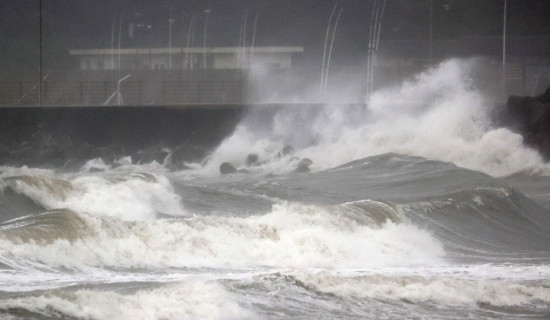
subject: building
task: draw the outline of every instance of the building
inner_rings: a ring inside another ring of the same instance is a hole
[[[274,69],[291,69],[293,56],[304,52],[303,47],[214,47],[202,48],[198,47],[188,48],[171,47],[173,48],[146,48],[124,49],[74,49],[69,51],[70,55],[78,58],[80,70],[180,70],[203,69],[246,69],[252,64],[259,64]]]
[[[242,47],[142,48],[104,49],[72,49],[67,53],[76,60],[78,70],[45,70],[41,96],[43,105],[157,105],[239,103],[249,102],[253,98],[249,89],[249,69],[259,65],[271,75],[280,77],[291,72],[294,58],[304,52],[304,47],[273,47]],[[35,76],[18,75],[12,79],[0,79],[0,105],[33,105],[38,103],[38,82]]]

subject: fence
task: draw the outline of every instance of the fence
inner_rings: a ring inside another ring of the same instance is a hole
[[[130,77],[120,83],[120,95],[125,105],[155,105],[221,103],[234,104],[263,101],[276,93],[279,97],[300,98],[300,92],[307,92],[313,84],[317,84],[318,70],[273,71],[263,78],[249,77],[246,70],[201,70],[188,70],[184,73],[180,71],[133,71],[124,72],[102,71],[72,72],[62,71],[48,72],[42,85],[42,105],[103,105],[109,98],[117,93],[117,83],[119,79],[131,73]],[[478,81],[479,89],[486,93],[494,93],[494,99],[504,99],[510,94],[522,95],[538,93],[549,85],[550,69],[544,72],[539,66],[533,66],[523,63],[508,63],[506,71],[506,87],[503,95],[502,78],[502,66],[497,62],[490,62],[481,67],[474,76]],[[0,77],[0,105],[8,106],[27,105],[38,105],[38,83],[36,75],[2,75]],[[418,72],[426,69],[426,65],[402,65],[398,63],[379,66],[375,71],[377,87],[396,84]],[[354,102],[361,101],[365,97],[358,91],[355,96],[348,96],[349,100]],[[109,105],[116,105],[116,99],[111,99]],[[306,100],[312,97],[301,97]]]
[[[141,71],[116,73],[107,71],[83,72],[74,73],[57,71],[48,73],[42,84],[41,101],[42,105],[103,105],[118,89],[118,78],[122,75],[132,74],[128,79],[120,83],[120,95],[125,105],[138,105],[204,103],[240,103],[246,99],[246,75],[240,70],[197,70],[185,73],[164,71],[147,72]],[[36,77],[20,75],[7,78],[0,79],[0,105],[38,105],[39,85]],[[110,105],[117,103],[115,98],[109,101]]]

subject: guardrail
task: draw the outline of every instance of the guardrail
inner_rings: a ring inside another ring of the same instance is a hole
[[[170,81],[164,80],[160,81],[134,80],[130,78],[120,84],[120,93],[126,105],[177,104],[202,103],[239,103],[244,101],[246,94],[245,82],[241,80],[234,81],[226,80]],[[102,105],[117,89],[117,81],[105,81],[92,80],[86,81],[65,82],[55,81],[45,81],[42,85],[42,105]],[[23,81],[6,81],[0,83],[0,105],[38,105],[38,83]],[[116,104],[113,98],[110,104]]]

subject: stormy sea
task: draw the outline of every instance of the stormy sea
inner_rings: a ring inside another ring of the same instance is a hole
[[[404,83],[376,91],[365,104],[279,105],[275,107],[251,107],[211,147],[201,143],[199,137],[214,129],[205,125],[186,136],[172,138],[180,142],[179,147],[169,141],[149,141],[149,149],[131,150],[128,146],[102,141],[91,144],[71,139],[42,126],[0,155],[0,269],[0,319],[405,319],[546,319],[550,317],[550,168],[536,150],[525,145],[521,135],[490,120],[495,108],[469,77],[470,62],[450,60]],[[142,125],[140,135],[150,134],[148,125]],[[4,140],[19,138],[4,131]]]

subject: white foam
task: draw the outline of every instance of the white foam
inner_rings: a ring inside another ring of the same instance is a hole
[[[5,254],[41,262],[49,266],[63,266],[71,268],[86,266],[140,267],[153,268],[178,267],[211,267],[215,268],[261,266],[307,268],[311,267],[328,268],[359,268],[442,264],[444,252],[442,247],[429,233],[406,222],[365,225],[358,222],[354,217],[334,208],[327,208],[294,204],[274,205],[272,212],[264,215],[240,217],[198,216],[184,219],[125,222],[115,219],[82,215],[89,233],[73,241],[58,239],[48,243],[33,242],[17,243],[1,240],[0,246]]]
[[[34,168],[30,168],[26,166],[19,167],[5,166],[0,166],[0,178],[15,176],[28,175],[41,175],[50,176],[54,174],[54,170],[48,169]]]
[[[392,152],[423,157],[453,163],[459,166],[480,171],[495,176],[501,176],[524,170],[536,172],[550,173],[550,169],[535,150],[525,147],[521,136],[503,128],[497,129],[490,126],[488,118],[492,102],[485,100],[483,94],[473,87],[469,75],[475,67],[475,62],[454,59],[446,61],[398,87],[386,88],[375,92],[368,103],[368,110],[362,113],[339,105],[314,108],[298,107],[292,110],[280,110],[268,126],[271,131],[269,135],[264,134],[265,125],[259,130],[252,117],[247,118],[233,135],[225,140],[212,156],[216,161],[211,163],[210,174],[219,174],[217,169],[222,161],[229,161],[238,166],[242,164],[248,153],[265,153],[287,144],[293,145],[297,150],[296,156],[311,158],[314,163],[313,169],[328,169],[359,158]],[[278,171],[291,170],[293,166],[277,165]],[[266,167],[266,172],[274,169]]]
[[[329,293],[344,297],[352,297],[397,300],[405,300],[414,303],[434,303],[438,305],[449,305],[453,306],[487,304],[501,307],[508,306],[520,306],[524,305],[546,307],[550,301],[550,288],[537,284],[524,283],[508,279],[504,280],[489,277],[479,278],[467,278],[445,275],[432,275],[428,273],[421,275],[372,274],[368,275],[348,276],[336,275],[325,271],[316,273],[296,271],[292,274],[304,284],[322,292]]]
[[[172,186],[166,177],[159,175],[133,173],[116,176],[96,175],[89,175],[81,174],[74,178],[67,177],[67,180],[56,179],[51,175],[27,176],[19,180],[12,181],[11,185],[19,192],[25,194],[43,205],[48,209],[67,208],[80,213],[86,213],[96,216],[116,217],[125,220],[135,220],[154,219],[157,213],[161,213],[174,216],[181,216],[186,214],[182,206],[180,197],[174,193]]]
[[[191,319],[235,319],[252,318],[251,313],[239,306],[221,286],[210,282],[197,280],[165,285],[155,289],[140,290],[135,293],[126,293],[103,290],[78,290],[73,292],[61,291],[51,291],[42,295],[11,299],[4,299],[0,301],[0,309],[7,309],[20,308],[41,314],[47,317],[70,317],[86,319]]]

